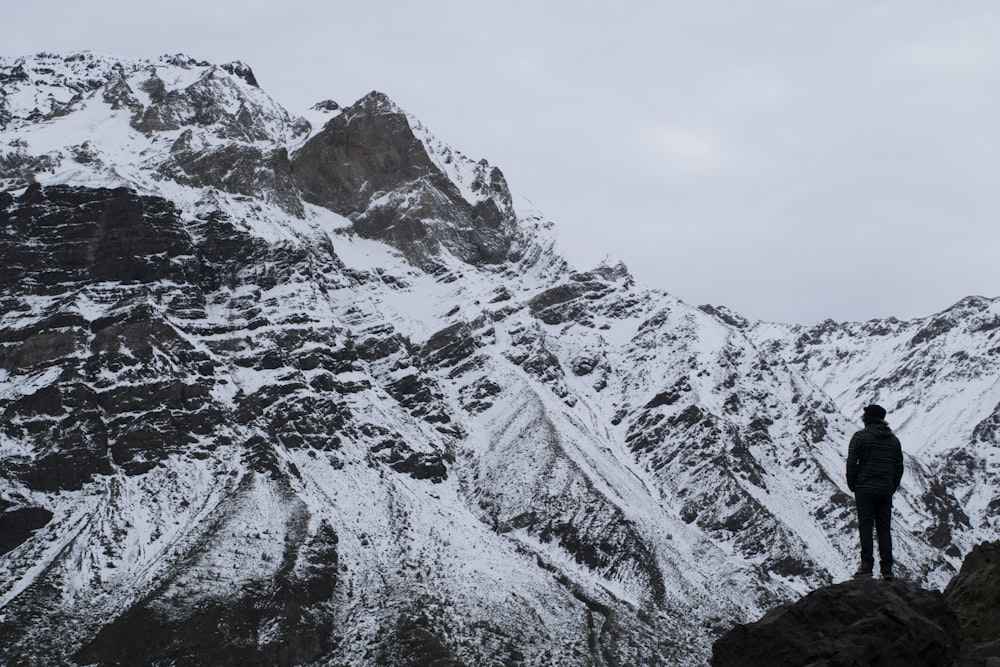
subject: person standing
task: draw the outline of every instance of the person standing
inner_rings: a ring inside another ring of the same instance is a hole
[[[886,411],[883,407],[874,404],[864,407],[862,418],[865,428],[855,433],[849,444],[846,471],[848,488],[854,491],[860,535],[861,565],[853,577],[858,578],[868,578],[872,576],[874,565],[873,525],[878,537],[881,576],[885,580],[894,580],[891,530],[892,496],[899,486],[904,468],[900,442],[885,421]]]

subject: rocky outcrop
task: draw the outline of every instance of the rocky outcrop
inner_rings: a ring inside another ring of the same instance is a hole
[[[125,189],[96,189],[59,186],[44,188],[34,184],[15,200],[8,195],[5,206],[0,193],[0,219],[10,234],[0,246],[0,283],[8,287],[30,284],[44,293],[62,293],[67,283],[81,283],[89,281],[151,282],[160,278],[181,281],[197,270],[194,264],[180,258],[191,253],[191,239],[177,223],[178,211],[171,203],[161,198],[141,197]],[[16,290],[6,289],[2,294],[9,297]]]
[[[943,594],[900,581],[856,580],[819,589],[795,602],[779,606],[754,623],[735,626],[714,643],[712,667],[790,666],[799,665],[921,665],[947,667],[992,667],[1000,663],[1000,542],[987,542],[973,548]]]
[[[221,66],[224,70],[245,80],[250,85],[256,88],[260,88],[257,80],[251,68],[246,64],[240,61],[234,61]]]
[[[853,665],[905,665],[915,667],[950,667],[958,657],[962,636],[959,621],[940,592],[928,591],[903,581],[857,580],[818,589],[794,603],[775,608],[757,622],[737,626],[715,641],[711,662],[712,667],[781,667]]]
[[[299,218],[304,217],[304,209],[291,173],[291,166],[285,149],[264,150],[253,144],[228,144],[200,149],[188,148],[187,134],[177,141],[169,159],[160,166],[159,173],[181,184],[196,187],[214,187],[222,191],[247,197],[257,197],[280,208],[287,213]]]
[[[945,598],[957,615],[963,629],[965,640],[963,647],[961,665],[971,667],[991,667],[1000,664],[1000,542],[988,542],[975,547],[965,559],[961,569],[944,591]]]

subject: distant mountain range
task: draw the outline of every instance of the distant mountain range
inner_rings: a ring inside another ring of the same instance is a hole
[[[974,545],[1000,536],[1000,299],[970,297],[929,318],[794,326],[749,321],[723,307],[692,307],[666,292],[637,284],[623,264],[575,268],[557,253],[551,222],[510,193],[501,171],[452,149],[380,92],[344,107],[327,100],[296,116],[267,96],[245,63],[214,65],[181,55],[132,61],[87,52],[0,60],[0,652],[11,664],[398,665],[704,665],[720,632],[821,585],[846,579],[856,566],[856,527],[843,473],[847,443],[867,402],[884,404],[906,451],[907,471],[895,506],[897,556],[902,576],[926,586],[942,588]]]

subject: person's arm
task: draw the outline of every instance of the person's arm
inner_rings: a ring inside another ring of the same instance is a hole
[[[897,438],[896,444],[894,465],[895,465],[894,491],[899,487],[904,471],[904,462],[901,447]]]
[[[851,491],[855,491],[855,485],[858,474],[858,464],[860,456],[860,444],[856,437],[852,437],[849,446],[846,467],[846,478],[848,486]]]

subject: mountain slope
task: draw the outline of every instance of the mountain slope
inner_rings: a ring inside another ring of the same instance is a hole
[[[919,501],[938,515],[939,521],[923,529],[929,543],[955,557],[968,552],[974,545],[996,534],[1000,507],[1000,451],[997,447],[997,426],[1000,422],[1000,300],[970,297],[937,314],[907,322],[893,320],[837,325],[830,321],[808,329],[793,327],[775,329],[772,325],[755,325],[752,335],[762,344],[781,349],[781,356],[811,378],[848,414],[858,411],[865,401],[875,400],[886,406],[903,438],[904,449],[927,476],[920,488],[908,487],[922,496]]]
[[[0,559],[0,647],[13,660],[112,664],[142,659],[199,664],[401,664],[417,658],[455,664],[701,664],[719,630],[822,583],[843,579],[854,566],[854,527],[841,467],[858,400],[879,399],[898,415],[909,467],[898,504],[900,563],[916,580],[943,586],[968,546],[996,532],[996,407],[969,413],[968,400],[998,403],[989,382],[998,303],[976,299],[953,309],[945,320],[797,328],[746,322],[723,309],[699,309],[635,283],[621,264],[579,272],[558,255],[545,218],[516,202],[497,168],[462,157],[378,92],[344,109],[327,101],[297,119],[267,97],[241,62],[217,67],[181,55],[134,62],[85,53],[0,61],[0,217],[3,221],[0,339],[0,522],[15,527]]]

